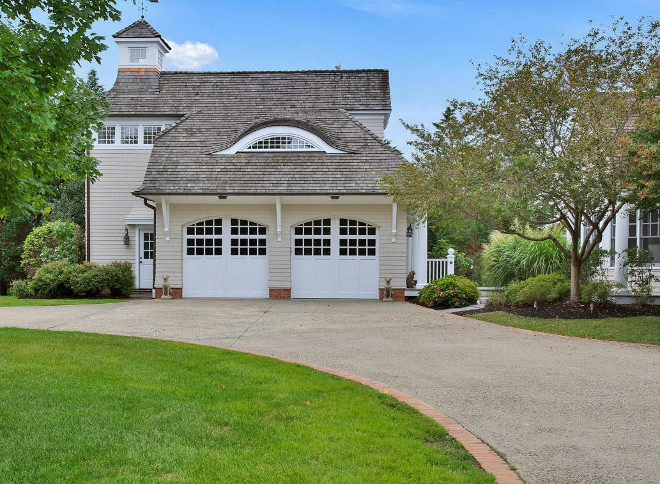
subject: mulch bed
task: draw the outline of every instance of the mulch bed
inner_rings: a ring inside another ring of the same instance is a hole
[[[541,305],[537,308],[531,307],[514,307],[508,306],[483,308],[479,309],[457,312],[455,314],[467,316],[474,314],[498,311],[502,311],[522,316],[531,317],[553,319],[585,319],[640,316],[660,316],[660,305],[626,305],[618,304],[596,305],[592,313],[589,304],[565,302],[556,303]]]

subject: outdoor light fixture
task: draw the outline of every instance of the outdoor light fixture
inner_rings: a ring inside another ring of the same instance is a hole
[[[221,200],[223,200],[227,199],[227,196],[226,195],[220,195],[217,197]]]
[[[123,237],[123,241],[124,245],[129,245],[130,243],[130,238],[129,234],[128,227],[125,227],[125,232]]]
[[[341,197],[338,195],[333,195],[329,197],[331,198],[329,199],[336,200],[337,200]]]
[[[413,237],[413,228],[411,224],[409,224],[406,230],[406,237],[410,238]]]

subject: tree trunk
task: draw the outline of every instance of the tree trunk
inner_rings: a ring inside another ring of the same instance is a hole
[[[577,254],[573,253],[571,260],[571,288],[570,299],[574,302],[578,302],[580,298],[580,282],[581,268],[582,262]]]

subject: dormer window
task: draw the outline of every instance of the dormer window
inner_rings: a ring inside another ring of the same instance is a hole
[[[135,64],[146,63],[147,57],[147,49],[144,47],[130,47],[129,50],[129,60],[131,64]]]
[[[263,152],[318,152],[330,154],[340,154],[344,152],[331,146],[317,135],[303,129],[291,126],[271,126],[259,129],[243,137],[228,148],[221,151],[215,152],[215,154],[229,154]]]
[[[308,151],[321,151],[320,149],[308,141],[298,136],[269,136],[256,141],[249,146],[244,150],[257,151],[276,151],[285,150]]]

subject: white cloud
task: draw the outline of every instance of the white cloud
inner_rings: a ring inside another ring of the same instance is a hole
[[[369,13],[382,14],[397,14],[409,12],[413,6],[410,2],[391,0],[339,0],[340,3],[351,8],[364,11]]]
[[[335,0],[339,3],[350,8],[373,14],[389,17],[405,14],[424,14],[443,13],[443,6],[436,4],[421,3],[414,0]]]
[[[218,53],[216,49],[208,44],[197,42],[187,41],[181,44],[168,40],[165,41],[170,45],[171,50],[165,57],[167,64],[179,69],[186,70],[198,70],[215,62],[219,59]]]

